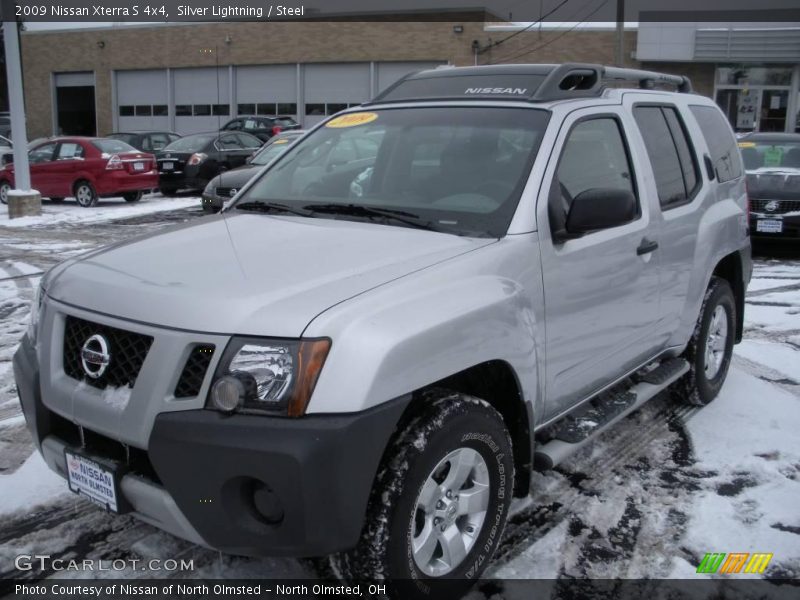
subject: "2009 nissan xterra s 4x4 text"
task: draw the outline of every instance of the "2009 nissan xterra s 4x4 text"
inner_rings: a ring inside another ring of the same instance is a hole
[[[676,400],[701,405],[713,400],[725,380],[734,343],[741,339],[745,289],[751,272],[745,180],[736,141],[721,111],[682,77],[591,65],[571,64],[436,69],[407,76],[369,103],[328,119],[253,178],[221,214],[67,261],[45,274],[34,303],[31,324],[13,362],[26,421],[48,465],[68,480],[70,487],[108,509],[132,515],[189,540],[238,555],[332,556],[340,575],[352,580],[384,578],[400,581],[403,597],[442,596],[441,579],[456,592],[482,573],[500,540],[512,498],[529,494],[531,468],[550,468],[668,386]],[[636,87],[608,89],[609,80]]]

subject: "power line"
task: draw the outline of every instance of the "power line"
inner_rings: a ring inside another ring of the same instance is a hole
[[[520,34],[525,32],[541,22],[545,19],[553,14],[570,1],[571,0],[562,0],[556,7],[547,13],[542,15],[536,20],[532,22],[524,28],[502,39],[488,45],[484,48],[480,49],[481,53],[489,50]]]
[[[571,27],[559,35],[533,48],[527,47],[523,51],[511,56],[502,58],[502,60],[507,61],[513,60],[520,57],[537,51],[553,43],[573,31],[601,9],[609,0],[602,0],[604,1],[595,8],[581,20],[577,22]],[[491,60],[490,62],[486,64],[492,64]]]

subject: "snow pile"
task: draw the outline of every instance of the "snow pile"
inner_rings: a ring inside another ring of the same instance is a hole
[[[43,201],[42,215],[33,217],[23,217],[10,220],[4,206],[0,210],[0,227],[14,228],[36,226],[47,226],[74,223],[95,223],[143,215],[154,212],[168,211],[201,206],[201,201],[199,197],[164,198],[159,195],[146,195],[139,202],[130,203],[121,198],[105,198],[100,200],[96,207],[83,208],[73,201],[66,201],[61,204],[54,204]]]

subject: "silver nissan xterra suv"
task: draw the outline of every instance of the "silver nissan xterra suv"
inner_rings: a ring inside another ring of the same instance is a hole
[[[237,555],[331,556],[337,573],[349,580],[396,579],[400,597],[441,597],[461,590],[482,573],[501,539],[512,497],[529,495],[532,468],[549,469],[667,387],[677,401],[703,405],[718,395],[742,332],[744,298],[751,271],[746,188],[738,147],[725,117],[710,99],[693,94],[685,77],[583,64],[495,66],[428,70],[407,76],[368,103],[325,120],[249,182],[220,214],[68,260],[45,274],[33,305],[31,325],[13,361],[26,422],[46,462],[76,491],[111,511],[127,513],[188,540]]]

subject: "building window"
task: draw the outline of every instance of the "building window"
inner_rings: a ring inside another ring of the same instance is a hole
[[[244,104],[237,104],[237,115],[255,115],[255,103],[246,103]]]
[[[152,105],[135,105],[135,112],[136,116],[152,116]]]
[[[152,109],[153,111],[153,116],[168,116],[168,109],[167,105],[153,105]]]
[[[791,86],[792,67],[749,67],[742,65],[731,65],[733,66],[718,67],[716,80],[717,84],[724,85],[748,86],[757,85],[780,86]]]
[[[306,104],[305,109],[306,116],[324,116],[326,113],[326,108],[325,104]]]
[[[176,116],[192,116],[192,105],[176,105],[175,112]]]
[[[119,116],[134,116],[134,106],[130,105],[119,106]]]
[[[212,114],[215,116],[228,116],[230,113],[230,106],[227,104],[216,104],[212,106]]]
[[[211,104],[197,104],[193,106],[193,116],[211,116]]]
[[[256,107],[256,115],[275,115],[275,103],[259,103]]]
[[[333,103],[327,104],[327,108],[326,115],[332,115],[346,109],[349,106],[345,103]]]
[[[277,109],[276,114],[283,115],[297,115],[297,103],[277,103]]]

